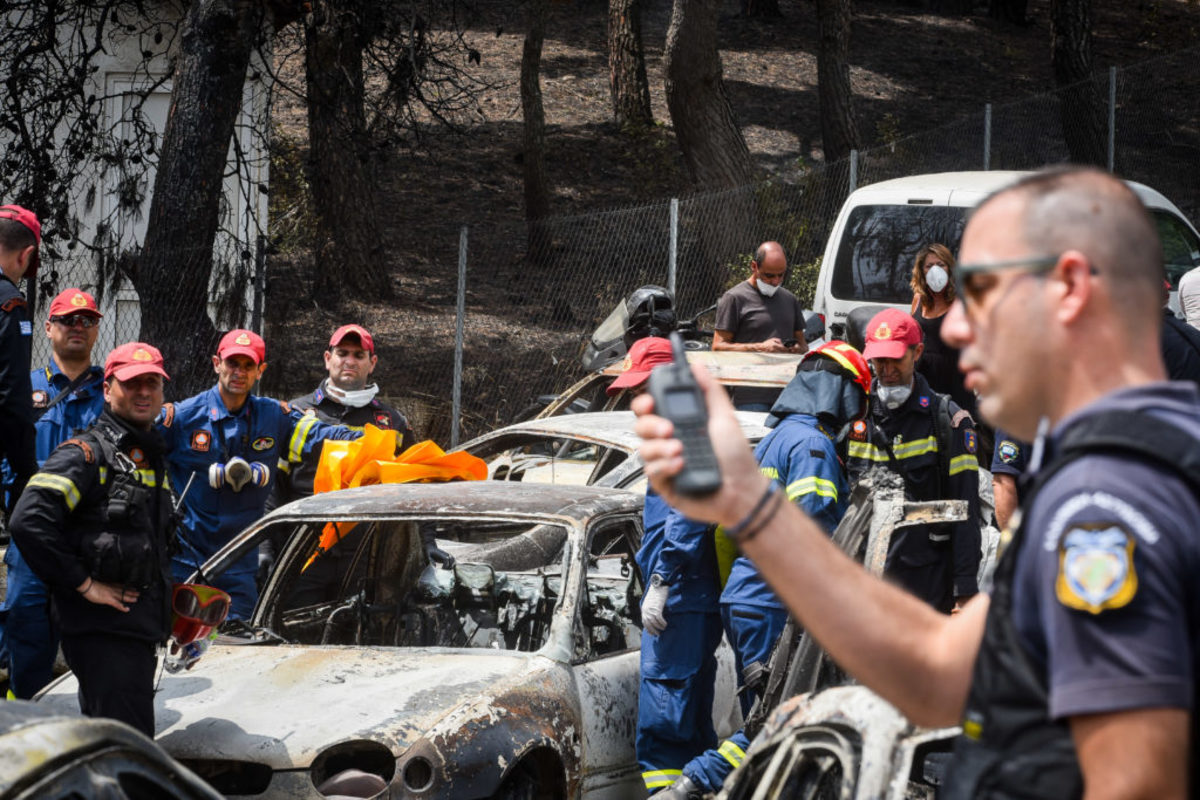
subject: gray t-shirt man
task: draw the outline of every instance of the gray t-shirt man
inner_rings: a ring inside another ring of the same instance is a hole
[[[716,351],[746,351],[803,354],[807,349],[804,333],[805,325],[803,311],[797,298],[782,285],[787,269],[786,255],[778,242],[765,242],[759,247],[751,264],[751,277],[727,291],[719,300],[712,349]],[[733,399],[737,407],[744,410],[768,410],[779,392],[771,389],[742,388],[735,391]],[[795,344],[783,344],[793,339]]]

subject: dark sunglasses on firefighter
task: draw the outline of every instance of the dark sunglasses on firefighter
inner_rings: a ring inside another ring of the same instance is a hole
[[[55,323],[67,328],[71,328],[80,327],[86,329],[90,329],[99,325],[99,319],[90,315],[76,314],[78,315],[58,316],[50,317],[50,322]]]

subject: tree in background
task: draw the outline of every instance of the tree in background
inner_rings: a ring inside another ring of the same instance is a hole
[[[653,124],[653,119],[643,45],[641,21],[642,0],[608,0],[608,55],[610,91],[615,121],[622,127],[646,127]]]
[[[1052,60],[1055,84],[1059,94],[1062,126],[1071,161],[1104,167],[1107,163],[1105,100],[1093,75],[1091,12],[1091,0],[1051,0],[1052,35]]]
[[[859,147],[857,124],[853,108],[848,54],[851,31],[851,0],[817,0],[819,41],[818,58],[818,86],[822,141],[826,163],[849,157],[850,151]]]
[[[525,207],[528,235],[528,256],[539,263],[550,244],[537,222],[550,215],[550,193],[545,161],[545,120],[540,83],[540,65],[548,13],[549,0],[527,0],[527,28],[523,44],[520,79],[520,92],[524,124],[523,147],[522,153]]]

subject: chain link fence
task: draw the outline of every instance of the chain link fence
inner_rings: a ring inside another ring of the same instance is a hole
[[[420,303],[386,310],[363,304],[359,321],[374,332],[383,358],[401,366],[403,379],[382,387],[382,394],[409,416],[419,435],[448,445],[512,421],[536,407],[540,396],[562,390],[584,374],[581,359],[589,336],[614,307],[639,286],[656,283],[674,289],[682,319],[712,306],[724,290],[747,275],[748,257],[762,240],[780,240],[792,262],[791,284],[808,306],[828,232],[845,197],[857,186],[911,174],[965,170],[1030,169],[1085,158],[1159,190],[1192,219],[1200,218],[1200,105],[1190,68],[1200,49],[1193,48],[1106,73],[1067,89],[979,110],[937,128],[859,152],[844,161],[777,174],[761,184],[600,213],[508,225],[444,226],[403,244],[415,261],[432,266],[418,275]],[[329,330],[301,331],[286,321],[306,302],[286,273],[271,276],[263,292],[261,248],[240,245],[224,256],[223,278],[215,279],[212,309],[220,327],[259,323],[252,309],[265,306],[272,367],[263,390],[283,397],[310,391],[323,376],[318,352],[340,320],[320,309]],[[98,269],[94,258],[60,260],[38,280],[40,299],[75,284],[113,302],[96,355],[138,334],[137,296],[118,271]],[[456,254],[466,270],[461,285],[450,254]]]

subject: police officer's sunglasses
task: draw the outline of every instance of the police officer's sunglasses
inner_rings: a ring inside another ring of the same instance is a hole
[[[954,268],[955,286],[958,297],[961,298],[968,314],[978,308],[993,284],[989,281],[981,280],[982,276],[1001,271],[1016,269],[1021,269],[1031,274],[1040,274],[1048,271],[1056,265],[1062,256],[1052,256],[1034,257],[979,264],[959,264]]]
[[[99,319],[91,316],[79,314],[80,315],[58,316],[51,317],[50,321],[67,328],[71,328],[80,327],[86,329],[90,329],[99,325]]]

